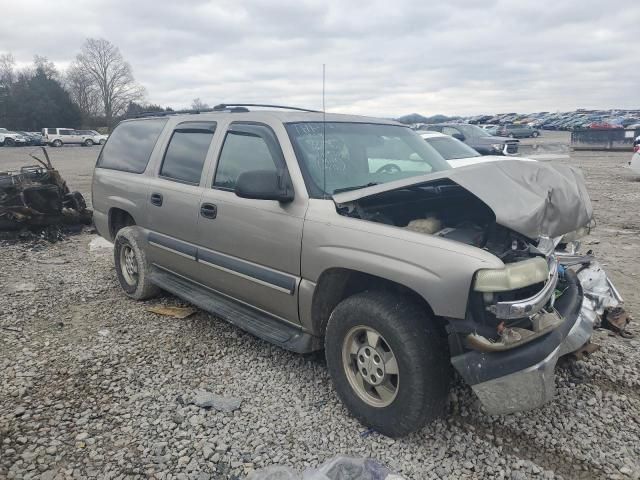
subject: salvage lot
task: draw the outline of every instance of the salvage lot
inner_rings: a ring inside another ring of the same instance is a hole
[[[493,418],[478,411],[472,393],[460,385],[452,391],[450,416],[402,440],[392,440],[368,431],[350,417],[334,393],[321,355],[299,356],[274,347],[202,312],[182,320],[150,314],[146,309],[159,303],[180,304],[172,296],[137,304],[125,297],[117,283],[109,248],[96,248],[95,235],[84,233],[52,245],[30,244],[2,245],[3,274],[0,278],[0,446],[0,477],[27,477],[50,471],[45,478],[130,475],[166,477],[165,472],[186,474],[186,478],[224,478],[273,464],[290,465],[300,469],[339,454],[376,458],[409,478],[532,478],[638,478],[640,474],[640,393],[639,338],[628,340],[598,332],[596,342],[603,347],[585,361],[560,367],[556,400],[538,411]],[[640,312],[640,297],[636,286],[640,277],[640,183],[624,167],[631,153],[580,152],[556,161],[568,162],[583,169],[594,206],[597,227],[583,250],[593,249],[623,296],[630,313]],[[90,202],[91,173],[99,147],[49,149],[52,161],[73,189],[81,190]],[[241,407],[230,414],[182,404],[198,388],[242,400]],[[566,153],[567,133],[546,131],[539,139],[521,141],[523,154]],[[0,150],[0,168],[20,166],[30,148]]]

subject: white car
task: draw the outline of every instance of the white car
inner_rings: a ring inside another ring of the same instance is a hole
[[[19,134],[15,132],[10,131],[5,128],[0,128],[0,145],[7,146],[23,146],[27,144],[27,140],[24,136]]]
[[[442,133],[431,131],[418,131],[417,133],[443,157],[453,168],[482,163],[510,160],[531,161],[536,161],[536,160],[520,157],[501,156],[491,155],[482,155],[472,148],[463,142],[453,137]]]
[[[93,144],[97,144],[101,145],[105,143],[109,136],[105,134],[101,134],[94,130],[77,130],[77,133],[85,137],[85,143],[87,140],[91,140]]]

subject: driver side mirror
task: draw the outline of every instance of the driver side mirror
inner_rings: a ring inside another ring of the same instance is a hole
[[[452,137],[457,139],[458,140],[463,141],[465,140],[465,136],[461,133],[455,133],[451,135]]]
[[[293,187],[287,175],[282,172],[270,170],[254,170],[245,172],[239,175],[235,187],[235,193],[238,197],[245,198],[265,200],[274,200],[285,203],[293,201],[294,197]]]

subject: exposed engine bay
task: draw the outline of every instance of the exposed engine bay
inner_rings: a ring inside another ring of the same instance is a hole
[[[534,242],[520,234],[498,225],[494,213],[485,203],[462,187],[449,180],[442,180],[428,185],[417,185],[385,192],[358,200],[344,206],[338,211],[342,214],[351,217],[390,225],[463,243],[487,250],[498,257],[505,263],[509,263],[526,259],[537,253]]]

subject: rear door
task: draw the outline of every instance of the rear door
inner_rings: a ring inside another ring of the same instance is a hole
[[[296,192],[296,197],[292,203],[281,203],[277,201],[240,198],[233,192],[240,173],[253,170],[278,170],[288,175],[287,167],[279,140],[275,132],[267,125],[245,122],[233,122],[225,133],[213,178],[209,187],[204,189],[201,201],[201,216],[199,224],[199,240],[198,261],[208,268],[206,282],[208,286],[220,292],[291,322],[298,322],[297,288],[300,280],[300,260],[303,220],[307,204],[306,197]],[[282,141],[287,141],[285,132]]]
[[[174,272],[190,278],[197,277],[196,255],[198,235],[197,226],[199,221],[200,201],[202,190],[201,182],[204,168],[217,124],[210,121],[186,121],[176,124],[168,139],[154,177],[150,180],[148,200],[149,256],[151,261]]]

